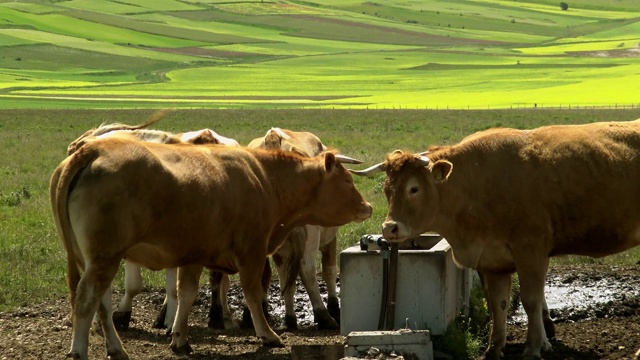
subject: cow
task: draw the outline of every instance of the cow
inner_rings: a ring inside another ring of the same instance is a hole
[[[389,204],[387,218],[382,225],[383,237],[396,243],[428,231],[439,232],[450,244],[458,266],[479,270],[481,274],[492,322],[489,343],[484,356],[488,359],[500,358],[506,343],[506,324],[512,273],[519,274],[520,297],[528,318],[528,331],[523,359],[540,359],[541,352],[552,350],[548,338],[553,330],[544,296],[544,287],[550,257],[569,254],[602,257],[640,245],[640,123],[640,119],[629,122],[605,122],[580,125],[557,125],[528,130],[498,128],[476,133],[451,146],[433,146],[425,153],[416,154],[399,151],[388,154],[385,161],[356,173],[370,176],[379,172],[386,172],[384,191]]]
[[[320,329],[334,329],[339,327],[340,306],[336,289],[337,269],[337,242],[336,237],[340,227],[327,227],[306,224],[293,230],[287,236],[283,244],[272,256],[278,272],[281,290],[285,303],[285,327],[291,330],[297,329],[297,319],[294,306],[295,280],[299,274],[311,302],[315,321]],[[280,149],[298,154],[305,157],[315,157],[328,150],[318,137],[309,132],[298,132],[277,128],[272,128],[262,137],[254,139],[247,146],[251,148],[272,149]],[[327,286],[328,296],[328,310],[322,299],[316,277],[316,257],[319,250],[322,255],[322,276]],[[270,276],[263,276],[263,310],[267,308],[267,292]],[[242,324],[246,327],[250,321],[248,313],[245,308]],[[269,263],[265,263],[265,274],[270,275]],[[359,160],[351,163],[361,163]],[[229,314],[228,310],[223,314]]]
[[[144,123],[137,125],[130,125],[118,123],[112,124],[103,124],[96,128],[88,131],[68,145],[67,154],[70,155],[82,146],[88,140],[98,138],[110,138],[114,137],[158,143],[171,144],[185,143],[196,144],[219,144],[229,146],[240,146],[236,140],[222,136],[210,129],[206,129],[176,134],[163,131],[146,129],[151,125],[157,122],[164,116],[164,112],[157,112]],[[133,299],[142,291],[142,278],[140,265],[125,259],[125,293],[113,315],[115,324],[118,329],[128,330],[131,318]],[[165,286],[165,298],[160,312],[153,324],[153,328],[164,328],[171,329],[177,308],[177,268],[166,269]],[[223,290],[230,286],[227,278],[222,283],[210,274],[210,285],[216,288],[221,286]],[[221,319],[228,324],[232,321],[228,305],[221,308]],[[226,296],[223,298],[212,300],[212,304],[216,303],[227,304]],[[96,325],[96,329],[98,332],[100,327]]]
[[[178,307],[170,347],[176,354],[187,354],[192,351],[187,338],[188,315],[197,294],[198,280],[204,267],[229,274],[238,273],[247,304],[251,312],[256,334],[265,346],[283,346],[281,339],[268,325],[260,304],[260,280],[265,259],[278,248],[292,229],[303,224],[337,226],[368,219],[372,213],[372,207],[357,190],[350,174],[340,162],[341,156],[329,152],[314,158],[305,158],[289,152],[214,145],[158,144],[114,137],[90,140],[56,167],[50,182],[50,197],[56,227],[67,254],[68,276],[72,314],[72,341],[69,357],[86,360],[88,355],[88,338],[93,315],[98,311],[106,343],[107,355],[114,359],[129,359],[112,322],[110,285],[118,269],[121,259],[125,258],[153,270],[178,267]]]
[[[336,289],[337,269],[337,234],[340,227],[324,227],[316,225],[306,225],[290,233],[282,246],[274,253],[273,257],[278,273],[282,293],[285,303],[285,326],[289,329],[297,329],[297,319],[294,306],[295,280],[298,274],[309,296],[314,314],[314,321],[320,329],[334,329],[339,327],[340,308]],[[328,150],[317,136],[309,132],[298,132],[277,128],[272,128],[263,137],[252,140],[248,146],[257,148],[274,149],[281,149],[299,154],[306,157],[314,157]],[[326,308],[323,302],[316,278],[316,257],[319,250],[322,255],[322,275],[327,287],[328,296]]]

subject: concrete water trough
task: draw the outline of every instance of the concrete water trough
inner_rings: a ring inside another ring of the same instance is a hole
[[[417,238],[407,240],[399,244],[398,253],[394,319],[387,329],[429,330],[432,335],[443,335],[448,325],[468,307],[472,278],[471,270],[458,268],[453,261],[451,247],[442,236],[431,234],[426,234]],[[383,260],[380,249],[372,239],[381,238],[381,235],[368,235],[370,246],[363,246],[363,240],[360,245],[348,248],[340,253],[341,308],[341,335],[347,335],[352,332],[384,330],[379,328],[380,312],[383,294]]]

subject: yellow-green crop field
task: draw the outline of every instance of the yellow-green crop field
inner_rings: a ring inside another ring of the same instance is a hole
[[[305,1],[192,1],[164,0],[25,2],[0,0],[0,108],[313,108],[352,109],[458,109],[624,107],[640,107],[640,3],[631,0],[609,1],[587,0],[569,3],[570,8],[562,11],[557,1],[435,0],[402,3],[386,0],[372,2],[323,0]]]

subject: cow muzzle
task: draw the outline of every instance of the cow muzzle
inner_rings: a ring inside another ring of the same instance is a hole
[[[403,223],[392,220],[388,220],[383,223],[382,227],[382,231],[383,237],[389,241],[394,242],[400,242],[404,240],[408,237],[408,232],[406,228]]]
[[[367,202],[364,202],[362,206],[360,211],[358,212],[356,222],[362,222],[370,218],[373,212],[373,208],[371,204]]]

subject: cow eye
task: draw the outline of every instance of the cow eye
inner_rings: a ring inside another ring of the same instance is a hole
[[[410,195],[411,193],[412,195],[418,193],[419,189],[418,186],[415,186],[411,187],[409,191],[410,191]]]

